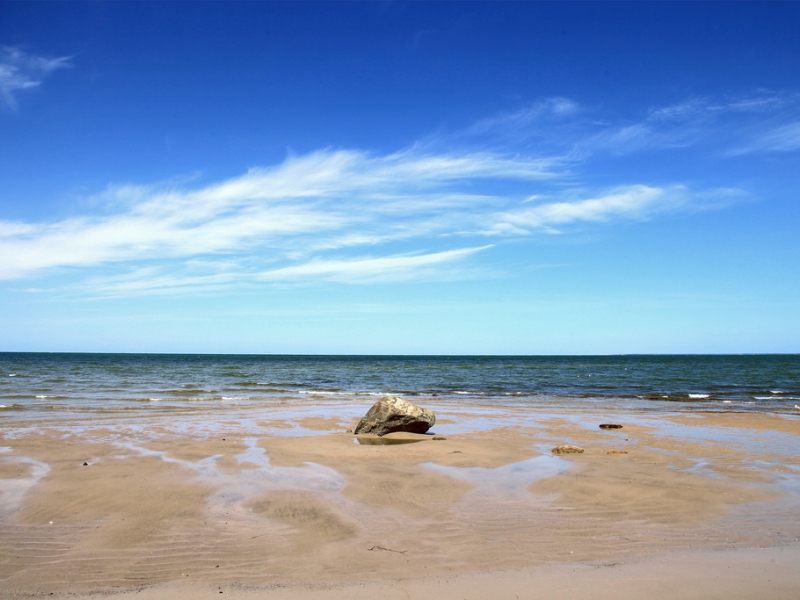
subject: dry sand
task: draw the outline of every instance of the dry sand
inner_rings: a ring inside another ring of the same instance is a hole
[[[316,415],[307,410],[293,418],[272,418],[267,411],[230,418],[227,413],[87,421],[66,425],[54,422],[16,423],[1,428],[0,479],[0,597],[50,596],[90,597],[97,593],[122,598],[236,597],[245,598],[573,598],[714,598],[793,598],[800,593],[800,420],[776,415],[605,413],[555,416],[503,409],[439,410],[438,440],[431,436],[391,435],[392,445],[348,433],[352,419],[327,406]],[[586,452],[555,457],[549,450],[562,443],[582,446]],[[622,430],[600,430],[598,423],[622,422]]]

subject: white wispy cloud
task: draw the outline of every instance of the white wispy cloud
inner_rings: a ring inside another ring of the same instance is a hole
[[[427,279],[462,278],[466,274],[458,265],[471,255],[492,248],[490,244],[482,246],[435,252],[337,259],[324,259],[316,258],[290,266],[266,270],[254,270],[251,266],[235,261],[205,261],[191,260],[176,264],[139,267],[121,274],[90,277],[64,291],[103,298],[115,297],[170,296],[201,293],[208,294],[252,287],[258,283],[296,283],[325,281],[368,284]]]
[[[350,282],[397,281],[413,276],[418,279],[423,274],[426,268],[460,260],[470,255],[492,247],[490,244],[485,246],[414,255],[399,255],[338,260],[315,259],[303,264],[266,271],[258,275],[258,279],[268,281],[281,281],[311,278]]]
[[[504,135],[511,133],[518,133],[533,126],[540,126],[544,122],[563,122],[566,118],[573,117],[581,112],[581,106],[571,99],[555,96],[514,111],[508,111],[479,121],[465,130],[463,135],[472,135],[490,133],[498,133]]]
[[[80,282],[78,290],[81,294],[88,294],[98,297],[118,297],[179,295],[189,293],[207,293],[226,290],[246,282],[245,274],[240,269],[222,268],[217,265],[210,264],[198,269],[189,264],[166,268],[155,266],[136,268],[129,272],[118,275],[92,277]]]
[[[728,154],[735,155],[776,152],[780,153],[789,152],[800,150],[800,121],[795,121],[770,130],[758,136],[748,144],[740,147],[731,149]]]
[[[12,109],[16,109],[18,104],[15,96],[19,91],[34,88],[40,85],[44,78],[54,71],[71,66],[70,63],[71,57],[48,58],[29,54],[16,47],[2,46],[0,50],[0,96],[5,104]]]
[[[569,139],[579,154],[608,153],[625,155],[637,152],[666,150],[693,147],[706,147],[721,157],[753,152],[785,151],[794,149],[794,125],[800,106],[800,95],[792,93],[775,93],[763,91],[754,94],[723,98],[695,97],[676,104],[649,108],[640,119],[621,123],[601,121],[583,124],[582,137]]]
[[[54,223],[38,224],[0,222],[0,255],[7,257],[0,266],[0,278],[22,277],[49,268],[86,266],[123,261],[183,257],[244,251],[265,253],[298,252],[305,248],[332,248],[413,237],[447,225],[445,214],[496,201],[495,197],[461,192],[482,179],[531,182],[555,176],[547,167],[547,161],[485,154],[442,155],[434,156],[406,152],[379,157],[352,151],[322,151],[291,158],[272,168],[254,169],[242,176],[195,190],[120,187],[119,194],[130,206],[127,211],[109,216],[73,218]]]
[[[635,185],[616,189],[597,197],[580,198],[570,201],[547,202],[510,211],[496,215],[496,221],[487,233],[524,232],[540,229],[553,233],[559,232],[558,227],[577,222],[596,222],[607,221],[615,218],[638,219],[646,218],[658,212],[678,209],[689,200],[686,189],[681,186],[675,186],[671,188],[659,188],[640,185]]]
[[[237,177],[200,186],[196,180],[177,180],[149,186],[116,185],[93,200],[104,211],[52,222],[0,221],[0,279],[18,279],[63,272],[87,274],[80,285],[90,293],[111,295],[166,293],[219,289],[259,283],[321,280],[352,282],[399,280],[448,273],[467,264],[486,248],[487,238],[562,233],[574,228],[620,220],[643,220],[674,211],[724,205],[743,193],[736,190],[697,190],[683,184],[656,185],[634,182],[600,188],[579,180],[580,165],[594,152],[627,152],[687,142],[687,133],[714,110],[709,100],[697,100],[647,113],[640,122],[615,124],[586,116],[590,110],[566,99],[558,98],[480,122],[465,134],[449,138],[450,149],[440,150],[430,140],[390,154],[328,149],[290,157],[274,166],[252,169]],[[514,144],[470,144],[470,137],[505,139],[514,130],[534,131],[533,136],[550,136],[533,150],[519,151]],[[794,121],[762,134],[762,146],[790,150],[800,142],[800,129]],[[766,111],[771,103],[741,100],[728,102],[730,111]],[[90,267],[113,272],[100,277]]]
[[[494,148],[512,145],[525,151],[543,152],[552,157],[557,157],[562,167],[579,164],[593,155],[607,153],[622,155],[638,152],[679,148],[728,140],[720,132],[739,131],[741,138],[753,126],[762,125],[777,112],[796,107],[800,101],[796,95],[764,92],[746,96],[723,98],[695,97],[672,105],[643,107],[637,118],[627,118],[603,113],[600,109],[582,105],[568,98],[555,97],[481,120],[469,127],[449,135],[441,133],[425,141],[432,146],[437,143],[443,146],[456,142]]]

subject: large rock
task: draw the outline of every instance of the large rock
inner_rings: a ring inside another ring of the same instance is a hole
[[[435,416],[430,410],[419,407],[396,396],[386,396],[373,405],[367,413],[359,422],[355,429],[354,434],[373,434],[380,436],[394,432],[426,433],[435,423]]]

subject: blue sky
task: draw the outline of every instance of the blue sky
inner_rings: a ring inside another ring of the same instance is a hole
[[[116,351],[149,352],[527,354],[800,352],[800,3],[454,3],[393,2],[313,3],[3,3],[0,13],[0,351]]]

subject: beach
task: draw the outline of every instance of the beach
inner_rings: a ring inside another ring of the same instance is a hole
[[[392,434],[382,439],[350,433],[375,398],[347,397],[293,404],[184,411],[24,419],[3,422],[0,460],[2,532],[0,539],[0,592],[7,597],[39,596],[162,598],[225,596],[247,598],[405,598],[734,597],[789,598],[800,588],[800,419],[792,415],[746,412],[601,410],[567,407],[560,411],[429,398],[413,399],[438,415],[431,435]],[[553,455],[551,449],[564,443],[582,447],[582,454]],[[622,425],[620,429],[600,429],[608,421]]]
[[[709,600],[800,600],[800,2],[238,1],[0,1],[0,599],[84,600]]]

